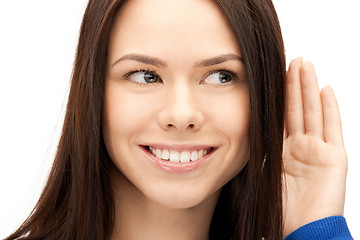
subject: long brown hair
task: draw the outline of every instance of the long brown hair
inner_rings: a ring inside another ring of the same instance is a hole
[[[114,167],[104,145],[102,134],[102,118],[105,72],[107,61],[107,45],[113,18],[125,0],[90,0],[83,18],[72,78],[66,114],[58,149],[47,183],[34,210],[18,230],[6,239],[65,239],[88,240],[111,239],[114,224],[114,202],[110,176],[110,168]],[[215,0],[227,19],[237,38],[245,65],[249,82],[251,111],[250,116],[250,159],[245,168],[232,180],[224,186],[214,214],[210,229],[210,239],[267,239],[282,239],[283,224],[282,209],[282,146],[283,138],[285,82],[285,62],[283,41],[276,13],[271,0]]]

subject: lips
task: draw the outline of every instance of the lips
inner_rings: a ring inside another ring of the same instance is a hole
[[[158,167],[163,170],[170,173],[183,173],[195,170],[206,162],[211,159],[218,147],[214,147],[202,145],[196,145],[198,146],[190,145],[187,146],[183,145],[173,145],[155,144],[153,145],[144,145],[140,146],[146,154],[151,161]]]

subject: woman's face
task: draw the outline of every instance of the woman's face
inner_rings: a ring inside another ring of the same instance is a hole
[[[149,199],[171,208],[188,208],[196,205],[218,192],[221,187],[241,171],[247,162],[249,154],[248,136],[249,118],[249,93],[247,79],[239,48],[235,36],[221,12],[212,1],[200,0],[131,0],[124,5],[114,20],[110,37],[107,75],[105,85],[105,96],[103,122],[103,135],[108,152],[113,162],[124,176]]]

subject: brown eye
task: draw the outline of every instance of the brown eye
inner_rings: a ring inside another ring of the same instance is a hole
[[[218,71],[214,73],[213,73],[206,77],[207,78],[203,81],[206,83],[215,84],[225,84],[232,81],[232,75],[226,71]]]
[[[159,82],[160,79],[158,75],[153,72],[149,71],[137,71],[139,72],[135,72],[129,75],[129,79],[135,82],[139,83],[148,84],[155,83]]]
[[[219,79],[221,83],[226,83],[231,81],[231,75],[225,72],[219,72]]]

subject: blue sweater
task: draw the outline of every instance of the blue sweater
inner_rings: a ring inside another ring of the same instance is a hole
[[[285,238],[285,240],[351,240],[353,239],[351,235],[347,226],[345,218],[341,216],[333,216],[331,217],[325,218],[308,224],[301,227],[295,231]]]

